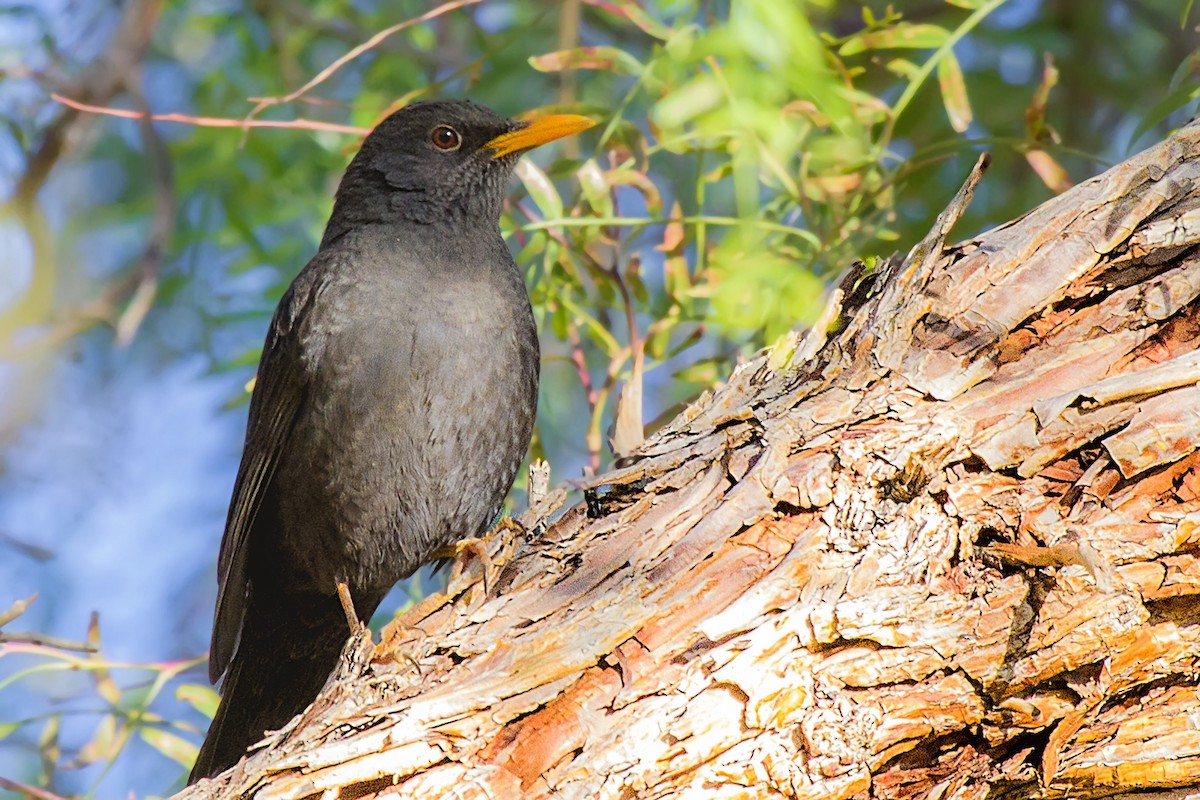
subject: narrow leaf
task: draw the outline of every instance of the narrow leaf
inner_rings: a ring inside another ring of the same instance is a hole
[[[907,48],[912,49],[930,49],[939,47],[949,38],[949,31],[940,26],[929,24],[900,23],[890,27],[866,32],[849,38],[839,49],[839,55],[848,56],[871,50]]]
[[[128,731],[123,724],[119,724],[116,716],[111,714],[104,716],[92,736],[78,752],[72,762],[73,766],[84,766],[95,763],[111,761],[121,749],[127,736]]]
[[[197,684],[185,684],[175,689],[175,698],[181,700],[191,706],[205,716],[211,718],[217,715],[217,705],[221,703],[221,696],[207,686],[201,686]]]
[[[1192,84],[1182,86],[1169,94],[1157,103],[1149,110],[1135,129],[1129,140],[1130,146],[1134,145],[1140,137],[1153,127],[1159,124],[1171,114],[1188,103],[1200,97],[1200,85]]]
[[[1028,138],[1034,142],[1052,141],[1057,143],[1058,139],[1057,134],[1046,124],[1046,111],[1051,91],[1058,81],[1059,77],[1059,72],[1054,64],[1052,55],[1048,52],[1044,54],[1044,65],[1042,78],[1025,112],[1025,116]]]
[[[1056,160],[1045,151],[1035,150],[1025,154],[1026,160],[1046,186],[1056,193],[1064,192],[1073,185],[1068,173]]]
[[[516,174],[541,212],[544,218],[557,219],[563,217],[563,205],[559,193],[545,173],[529,159],[521,159],[516,169]]]
[[[680,204],[676,201],[672,206],[671,219],[664,228],[663,241],[654,248],[665,253],[675,253],[685,239],[685,229],[681,219],[683,215]]]
[[[198,750],[196,746],[174,733],[156,728],[143,727],[139,731],[139,735],[142,739],[161,753],[184,767],[189,767],[194,763]]]
[[[595,212],[602,216],[611,216],[613,212],[613,200],[610,187],[606,175],[599,167],[594,159],[588,159],[576,173],[584,196]]]
[[[634,0],[616,0],[611,5],[605,6],[607,10],[624,17],[644,32],[653,37],[664,40],[670,37],[672,30],[652,17]]]
[[[630,54],[618,48],[597,46],[598,47],[580,47],[556,51],[528,58],[529,64],[535,69],[541,72],[554,72],[576,70],[598,70],[614,74],[640,75],[644,69],[644,65]]]
[[[951,50],[938,62],[937,75],[942,99],[951,125],[956,132],[963,133],[968,129],[973,118],[964,78],[959,62]]]
[[[116,684],[107,668],[103,666],[96,666],[90,671],[98,692],[110,705],[117,705],[121,698],[121,690]],[[100,638],[98,614],[93,612],[90,619],[86,639],[87,643],[93,647],[98,656],[100,648]]]
[[[632,452],[644,442],[642,376],[638,358],[635,362],[633,374],[622,387],[618,398],[615,415],[609,438],[610,448],[615,457],[625,456]]]

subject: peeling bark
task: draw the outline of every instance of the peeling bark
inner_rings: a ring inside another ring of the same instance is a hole
[[[487,542],[500,569],[487,596],[477,574],[464,576],[387,628],[383,642],[352,641],[344,664],[315,704],[232,771],[185,791],[181,797],[438,797],[921,798],[1176,796],[1200,789],[1200,377],[1200,123],[1005,225],[949,248],[944,243],[984,165],[903,262],[853,268],[833,294],[821,324],[738,366],[731,378],[637,448],[631,464],[592,481],[587,501],[562,510],[563,492],[545,499],[522,519],[526,531],[497,530]]]

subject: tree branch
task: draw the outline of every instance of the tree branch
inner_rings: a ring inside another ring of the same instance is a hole
[[[723,388],[705,396],[640,446],[632,464],[585,483],[587,498],[520,542],[498,535],[487,540],[502,571],[491,596],[476,581],[423,603],[388,629],[383,646],[356,639],[318,700],[240,765],[181,794],[185,798],[363,796],[530,798],[551,797],[1092,797],[1200,787],[1200,604],[1200,207],[1200,122],[1003,226],[949,248],[943,243],[978,174],[901,264],[857,265],[836,290],[821,325],[739,365]]]

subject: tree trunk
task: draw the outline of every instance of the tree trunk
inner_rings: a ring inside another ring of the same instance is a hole
[[[632,463],[590,482],[586,501],[561,511],[562,491],[526,513],[526,533],[494,532],[489,540],[495,571],[486,593],[477,567],[389,627],[380,646],[359,638],[317,702],[233,771],[184,792],[184,797],[361,798],[374,793],[433,798],[1104,797],[1154,790],[1172,798],[1200,788],[1200,357],[1200,124],[1191,124],[1166,141],[1013,221],[954,247],[943,246],[986,162],[903,262],[854,267],[834,292],[821,323],[738,366],[726,385],[705,396],[643,445]]]

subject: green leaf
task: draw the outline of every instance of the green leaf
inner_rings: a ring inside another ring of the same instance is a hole
[[[1200,84],[1183,85],[1169,94],[1157,103],[1149,110],[1133,132],[1129,140],[1129,147],[1133,146],[1139,139],[1144,134],[1167,118],[1170,114],[1181,108],[1188,103],[1200,97]]]
[[[885,65],[888,71],[900,77],[910,81],[917,77],[921,68],[909,59],[899,58],[895,58],[887,61]]]
[[[190,767],[195,761],[198,751],[198,747],[192,743],[172,732],[156,728],[142,727],[138,732],[141,739],[161,753],[184,767]]]
[[[671,341],[671,335],[674,329],[674,325],[659,325],[655,331],[645,340],[645,351],[647,356],[654,360],[662,360],[664,356],[667,352]]]
[[[569,312],[563,304],[559,303],[554,306],[549,322],[555,337],[561,341],[567,341],[569,334]]]
[[[709,110],[722,106],[724,101],[722,90],[718,82],[710,75],[701,75],[672,92],[658,102],[654,110],[654,115],[660,125],[666,128],[678,128]]]
[[[516,261],[520,264],[525,264],[531,262],[539,255],[545,251],[547,237],[538,235],[529,237],[525,244],[517,254]]]
[[[37,748],[40,758],[43,776],[47,777],[54,772],[54,768],[62,754],[59,736],[61,729],[61,718],[57,713],[48,718],[39,736],[37,743]]]
[[[715,359],[706,359],[694,363],[678,370],[674,373],[674,377],[678,380],[701,386],[707,387],[713,384],[724,369],[724,363]]]
[[[594,159],[588,159],[578,170],[577,175],[583,195],[593,210],[600,216],[611,216],[613,212],[613,200],[606,174],[600,169]]]
[[[876,30],[872,30],[852,36],[839,48],[838,54],[842,56],[854,55],[870,50],[895,49],[903,48],[912,49],[930,49],[939,47],[946,42],[950,34],[948,30],[938,25],[908,23],[902,22],[893,26]]]
[[[661,192],[650,177],[645,172],[631,168],[618,167],[607,171],[605,176],[607,183],[613,186],[631,186],[640,192],[645,200],[647,206],[646,211],[649,215],[655,216],[662,213],[662,201]]]
[[[564,296],[562,300],[563,306],[568,310],[577,322],[582,324],[583,330],[589,337],[607,356],[611,359],[622,347],[603,324],[579,305]]]
[[[210,687],[192,683],[187,683],[179,686],[175,692],[175,697],[191,706],[205,716],[211,719],[215,716],[220,700],[219,694]]]
[[[901,95],[892,105],[892,112],[888,130],[883,140],[885,144],[892,133],[890,129],[905,112],[927,78],[941,59],[952,50],[953,46],[978,26],[988,15],[1005,2],[1005,0],[984,0],[972,14],[955,28],[953,32],[948,34],[945,40],[922,66],[919,72],[908,84]]]
[[[563,216],[563,206],[561,198],[557,190],[546,174],[529,159],[521,159],[516,169],[516,175],[521,180],[529,195],[538,207],[543,217],[549,219],[556,219]]]
[[[115,706],[121,701],[122,692],[113,679],[107,667],[96,657],[96,664],[91,670],[91,675],[99,694],[109,703]],[[100,646],[100,633],[97,613],[93,612],[89,624],[87,634],[87,642],[95,648],[98,656]]]

